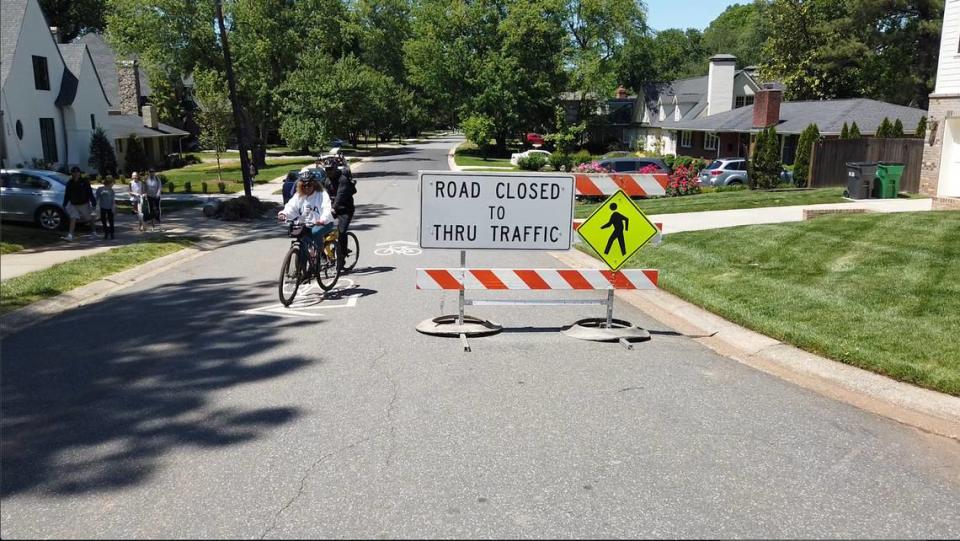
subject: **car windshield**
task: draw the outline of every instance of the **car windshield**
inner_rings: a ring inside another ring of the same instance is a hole
[[[715,160],[709,164],[705,169],[710,170],[716,169],[720,169],[723,163],[719,160]]]

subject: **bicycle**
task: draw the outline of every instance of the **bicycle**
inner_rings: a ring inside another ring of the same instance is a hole
[[[301,261],[301,244],[305,229],[305,225],[294,221],[287,221],[288,229],[288,237],[292,238],[290,247],[283,260],[278,286],[280,301],[285,306],[289,306],[294,300],[300,285],[315,277],[320,288],[326,292],[334,287],[339,278],[341,268],[337,265],[338,247],[338,233],[336,229],[324,237],[319,251],[312,243],[307,250],[308,256],[306,261]]]
[[[344,260],[344,265],[342,270],[351,271],[355,268],[359,258],[359,240],[353,232],[348,231],[345,235],[347,236],[346,249]]]

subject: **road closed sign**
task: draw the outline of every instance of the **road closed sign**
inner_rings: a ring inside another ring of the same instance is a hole
[[[571,225],[573,216],[574,176],[567,174],[521,173],[420,172],[420,186],[421,203],[419,239],[421,248],[464,249],[567,250],[571,244]]]

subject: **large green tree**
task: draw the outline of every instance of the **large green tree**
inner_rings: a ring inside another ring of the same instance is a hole
[[[106,24],[104,0],[40,0],[39,2],[50,26],[59,28],[60,43],[67,43],[83,33],[103,30]]]
[[[722,53],[735,55],[738,59],[738,65],[743,67],[757,64],[762,60],[761,47],[766,39],[760,19],[765,4],[761,2],[735,4],[730,6],[714,20],[710,24],[703,32],[702,47],[707,55]]]

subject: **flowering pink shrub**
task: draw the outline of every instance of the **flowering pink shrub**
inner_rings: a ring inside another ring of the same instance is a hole
[[[666,191],[667,196],[679,196],[696,194],[700,193],[700,184],[696,170],[691,167],[681,165],[676,167],[670,175]]]
[[[657,173],[659,172],[659,168],[655,165],[651,164],[649,164],[638,171],[642,174],[652,174]]]
[[[609,173],[610,170],[602,166],[597,161],[593,161],[580,164],[576,166],[575,171],[581,173]]]

